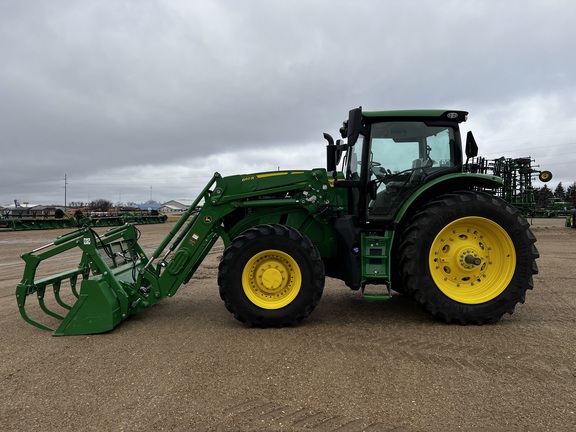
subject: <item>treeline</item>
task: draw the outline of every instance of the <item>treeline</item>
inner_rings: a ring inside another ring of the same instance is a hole
[[[565,188],[561,181],[553,190],[546,184],[542,187],[535,187],[533,190],[535,202],[538,208],[547,208],[554,202],[569,202],[572,204],[576,204],[576,180],[571,185]]]

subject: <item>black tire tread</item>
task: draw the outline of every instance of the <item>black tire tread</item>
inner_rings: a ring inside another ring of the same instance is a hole
[[[402,274],[402,282],[409,295],[425,310],[435,317],[447,323],[475,324],[496,323],[505,313],[512,314],[517,303],[524,303],[526,291],[533,289],[533,275],[538,273],[536,262],[539,254],[535,245],[536,239],[531,230],[529,224],[518,210],[503,200],[484,192],[472,191],[461,191],[444,195],[422,207],[411,220],[402,235],[399,248],[400,259],[399,264]],[[430,276],[426,257],[429,252],[428,245],[423,245],[421,239],[430,230],[431,220],[437,220],[440,215],[450,211],[450,217],[455,220],[461,217],[475,215],[485,217],[483,207],[497,215],[501,226],[509,233],[516,247],[517,259],[516,269],[511,283],[498,297],[481,306],[469,306],[458,303],[441,294]],[[428,274],[424,274],[423,266]]]
[[[233,314],[236,319],[252,327],[283,327],[296,325],[309,316],[318,304],[322,296],[325,280],[324,264],[317,249],[308,238],[295,229],[290,227],[278,224],[257,225],[247,230],[233,240],[224,252],[219,265],[218,280],[220,296],[224,302],[226,309]],[[253,310],[257,307],[249,308],[243,307],[232,292],[242,290],[232,276],[236,262],[243,254],[244,249],[254,242],[264,242],[270,238],[283,239],[299,249],[307,260],[310,267],[310,279],[306,282],[310,289],[310,293],[303,293],[309,297],[306,303],[302,308],[282,308],[286,310],[278,310],[273,314],[261,310],[262,314]]]

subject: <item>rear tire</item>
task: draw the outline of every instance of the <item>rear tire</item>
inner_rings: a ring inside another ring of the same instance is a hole
[[[533,275],[538,272],[536,261],[539,255],[535,245],[536,240],[529,227],[528,223],[515,208],[498,198],[482,192],[461,191],[443,196],[423,207],[410,222],[402,237],[400,245],[400,261],[403,283],[411,297],[427,311],[443,321],[464,324],[496,323],[504,313],[512,314],[517,303],[524,303],[526,290],[533,288]]]
[[[227,308],[237,320],[254,327],[280,327],[298,324],[312,312],[319,302],[323,291],[325,279],[324,266],[319,253],[310,240],[292,228],[281,225],[261,225],[247,230],[235,239],[225,251],[219,266],[218,282],[221,296]]]

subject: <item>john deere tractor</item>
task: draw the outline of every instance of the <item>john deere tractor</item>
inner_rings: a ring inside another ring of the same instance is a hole
[[[89,226],[57,238],[54,242],[22,255],[25,265],[23,277],[15,292],[22,318],[38,327],[54,331],[55,336],[107,332],[131,315],[138,314],[177,292],[182,284],[188,283],[219,237],[225,245],[218,272],[219,293],[225,305],[238,321],[257,327],[279,327],[298,324],[320,303],[326,276],[342,280],[350,288],[371,299],[389,299],[393,291],[411,297],[423,309],[443,322],[463,324],[494,323],[524,300],[527,289],[532,289],[538,254],[533,233],[517,209],[491,193],[503,183],[498,176],[466,172],[464,158],[476,157],[478,148],[469,131],[463,153],[459,126],[467,117],[467,111],[427,110],[366,112],[359,108],[351,110],[340,132],[343,139],[336,140],[324,133],[327,143],[327,168],[265,172],[224,177],[217,173],[149,257],[138,244],[138,230],[130,223],[99,235]],[[39,276],[40,267],[51,269],[50,258],[72,250],[80,252],[79,265],[67,271]],[[54,326],[38,321],[29,314],[25,304],[30,295],[36,295],[41,309],[56,322]],[[55,298],[50,304],[45,297],[50,290]],[[62,295],[68,287],[74,295]]]

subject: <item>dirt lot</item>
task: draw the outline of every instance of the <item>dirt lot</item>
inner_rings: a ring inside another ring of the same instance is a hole
[[[125,322],[108,334],[57,338],[24,322],[18,314],[14,292],[23,270],[19,254],[52,241],[62,231],[0,233],[0,371],[1,387],[0,424],[3,430],[86,430],[329,431],[576,431],[576,273],[571,263],[576,254],[576,230],[563,227],[563,220],[533,220],[541,256],[534,290],[528,293],[526,302],[496,325],[466,327],[442,324],[430,319],[408,299],[398,296],[386,302],[368,302],[336,280],[329,280],[321,304],[300,327],[262,330],[245,328],[226,311],[217,293],[216,276],[221,247],[212,252],[189,284],[181,288],[178,295]],[[142,243],[148,251],[157,245],[171,225],[142,226]]]

